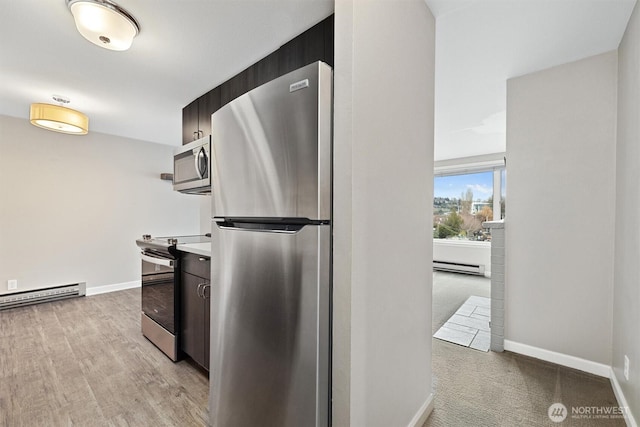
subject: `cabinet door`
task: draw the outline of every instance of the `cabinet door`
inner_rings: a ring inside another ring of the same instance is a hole
[[[198,131],[198,98],[183,108],[182,113],[182,143],[183,145],[191,142],[195,139],[197,139],[193,133]]]
[[[181,278],[181,310],[182,330],[181,349],[196,362],[204,367],[205,344],[203,339],[204,329],[204,305],[205,300],[201,297],[202,287],[209,282],[197,276],[182,271]]]
[[[181,267],[182,271],[198,277],[208,279],[210,276],[210,272],[211,264],[210,257],[202,256],[196,254],[188,253],[183,253],[181,261]]]
[[[332,15],[295,38],[253,65],[214,89],[195,100],[183,109],[183,144],[211,134],[210,116],[222,106],[245,93],[271,80],[296,69],[316,61],[320,60],[332,66],[334,62],[334,17]],[[202,131],[194,138],[194,132]]]
[[[251,90],[278,77],[279,77],[278,51],[276,51],[259,61],[248,69],[248,89]]]
[[[334,15],[331,15],[323,21],[324,27],[324,56],[322,60],[333,68],[334,66]]]
[[[211,135],[211,114],[220,108],[220,87],[217,87],[198,98],[199,105],[198,124],[199,128],[202,132],[199,137],[203,137]]]
[[[276,51],[246,69],[220,86],[220,106],[225,105],[236,98],[253,89],[280,76],[278,58],[278,51]]]
[[[210,354],[210,301],[211,289],[210,282],[206,281],[207,283],[205,292],[204,313],[204,363],[204,367],[207,371],[209,370]]]
[[[237,98],[245,93],[249,91],[249,69],[245,69],[245,70],[235,76],[224,83],[220,86],[221,90],[221,104],[222,106]]]
[[[325,33],[325,25],[323,21],[316,25],[284,45],[278,50],[279,70],[279,74],[283,75],[304,66],[319,60],[325,61]]]

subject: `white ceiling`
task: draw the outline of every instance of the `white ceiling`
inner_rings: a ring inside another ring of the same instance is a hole
[[[438,160],[501,152],[505,151],[506,111],[506,83],[507,79],[616,49],[621,39],[636,0],[426,0],[436,18],[436,86],[435,115],[435,158]]]
[[[332,13],[333,0],[119,0],[119,4],[135,16],[142,29],[129,51],[117,52],[101,49],[83,39],[76,30],[65,0],[21,0],[3,2],[0,18],[0,114],[28,119],[29,105],[34,102],[51,102],[53,93],[71,98],[69,106],[85,112],[90,118],[90,130],[171,145],[181,145],[181,108],[192,100],[231,77]],[[437,18],[435,155],[437,160],[505,151],[506,79],[617,48],[636,0],[425,0]]]
[[[28,119],[30,104],[34,102],[52,102],[51,95],[58,94],[70,98],[69,107],[80,110],[90,117],[90,130],[171,145],[181,145],[181,109],[188,103],[275,50],[281,45],[331,14],[333,10],[333,0],[115,0],[138,20],[141,30],[129,51],[117,52],[100,48],[85,40],[78,32],[64,0],[3,0],[0,20],[0,114]]]

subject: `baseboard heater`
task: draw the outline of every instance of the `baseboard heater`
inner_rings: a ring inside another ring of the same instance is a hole
[[[86,282],[80,282],[80,283],[58,286],[35,290],[14,293],[10,294],[0,295],[0,310],[4,310],[19,307],[35,304],[82,296],[86,296]]]
[[[469,264],[452,262],[440,261],[433,260],[433,269],[435,270],[453,272],[476,275],[484,275],[485,269],[484,265]]]

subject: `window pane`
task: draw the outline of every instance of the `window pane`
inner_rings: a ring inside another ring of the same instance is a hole
[[[505,218],[506,206],[506,169],[502,169],[501,172],[501,198],[500,202],[501,206],[501,214],[500,219],[504,219]]]
[[[490,240],[490,232],[482,228],[482,222],[494,219],[492,207],[493,199],[493,171],[479,173],[434,177],[434,216],[433,220],[434,238],[441,238],[480,241]]]

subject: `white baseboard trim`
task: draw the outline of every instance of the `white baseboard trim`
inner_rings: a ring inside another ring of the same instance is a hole
[[[568,355],[508,340],[504,340],[504,349],[516,353],[521,354],[567,367],[579,370],[610,379],[615,396],[620,407],[629,408],[629,406],[612,367],[607,365]],[[630,412],[626,414],[625,420],[628,427],[639,427],[634,417]]]
[[[141,287],[141,280],[136,280],[134,281],[116,284],[108,285],[93,287],[86,287],[86,296],[96,295],[111,292],[128,289],[139,287]]]
[[[544,349],[504,339],[504,349],[512,352],[521,354],[567,367],[579,370],[606,378],[609,378],[611,369],[609,365],[607,365],[573,356]]]
[[[620,407],[629,408],[629,406],[623,393],[614,371],[611,367],[610,370],[610,379],[614,393]],[[628,412],[625,415],[625,420],[628,427],[639,427],[635,420],[632,413]]]
[[[408,425],[408,427],[421,427],[426,421],[429,416],[433,410],[433,397],[435,396],[431,392],[425,402],[421,406]]]

